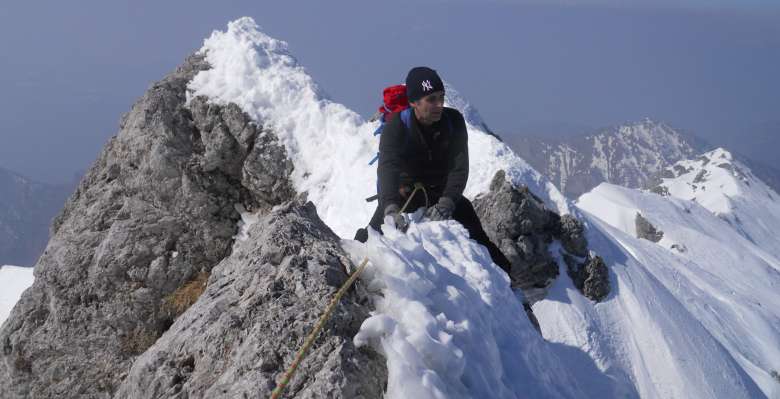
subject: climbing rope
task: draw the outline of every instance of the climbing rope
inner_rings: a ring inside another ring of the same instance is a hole
[[[337,292],[333,299],[330,302],[324,313],[318,321],[314,329],[307,337],[303,345],[296,355],[295,359],[284,375],[282,379],[272,393],[271,399],[279,399],[283,391],[294,375],[298,367],[304,358],[307,352],[313,344],[316,338],[330,317],[337,304],[354,282],[368,265],[368,257],[365,257],[359,266]],[[423,185],[419,182],[414,184],[414,189],[405,203],[400,213],[404,212],[417,191],[422,190],[425,196],[427,207],[428,203],[428,198],[427,193]]]

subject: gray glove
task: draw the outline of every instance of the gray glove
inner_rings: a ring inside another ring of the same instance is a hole
[[[405,215],[401,214],[399,206],[395,204],[390,204],[385,208],[384,213],[384,217],[391,216],[395,224],[396,229],[404,233],[408,229],[409,223]]]
[[[429,220],[434,221],[439,221],[451,219],[453,213],[455,209],[455,204],[453,200],[447,197],[441,197],[436,205],[432,206],[427,210],[425,215]]]

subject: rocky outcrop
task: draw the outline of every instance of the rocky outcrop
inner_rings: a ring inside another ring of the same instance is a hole
[[[659,230],[654,226],[645,218],[639,213],[637,213],[635,219],[635,224],[636,234],[638,238],[645,239],[654,242],[658,242],[662,239],[664,234],[663,231]]]
[[[583,295],[592,300],[597,301],[601,301],[609,294],[610,290],[608,270],[606,265],[600,256],[588,256],[583,262],[570,256],[564,255],[565,262],[567,265],[567,272],[576,287]]]
[[[474,199],[474,206],[486,232],[492,241],[496,243],[512,264],[510,276],[513,286],[522,289],[531,304],[545,297],[548,288],[558,275],[559,267],[551,252],[552,244],[556,241],[560,243],[560,252],[577,287],[589,298],[595,300],[602,300],[609,291],[609,283],[605,265],[600,258],[592,256],[588,250],[582,223],[571,215],[560,216],[545,206],[542,200],[529,191],[527,187],[515,187],[506,180],[504,171],[499,171],[490,183],[490,191]]]
[[[558,276],[558,266],[548,250],[555,233],[559,231],[560,218],[554,212],[547,210],[542,201],[525,187],[516,188],[506,181],[504,171],[499,171],[491,182],[490,191],[474,200],[474,207],[488,236],[499,248],[510,261],[512,265],[510,276],[514,287],[521,288],[525,294],[527,300],[533,303],[543,297],[547,287]]]
[[[239,217],[236,207],[264,212],[296,195],[288,178],[292,165],[272,132],[253,122],[234,105],[219,106],[197,97],[186,102],[186,85],[198,71],[209,68],[201,56],[192,56],[177,70],[153,86],[121,120],[119,133],[111,139],[52,225],[53,236],[36,266],[34,286],[27,290],[0,331],[0,390],[2,398],[31,397],[110,397],[120,386],[131,395],[135,388],[126,378],[133,362],[159,340],[204,290],[222,293],[226,286],[204,287],[205,282],[250,282],[259,270],[273,271],[259,262],[237,272],[238,258],[232,257],[225,269],[235,270],[231,278],[219,273],[208,279],[215,267],[232,254]],[[338,280],[333,274],[334,260],[322,261],[323,251],[308,254],[306,247],[290,259],[287,252],[299,247],[278,243],[276,265],[295,260],[295,267],[309,268],[326,283]],[[302,278],[300,286],[282,278],[271,295],[281,302],[265,307],[282,306],[312,289],[321,293],[326,289]],[[190,364],[194,373],[202,372],[201,353],[188,352],[184,358],[168,358],[157,352],[142,359],[157,365],[181,361],[169,377],[184,376]],[[323,371],[315,378],[317,389],[299,379],[297,386],[302,392],[336,392],[340,376]],[[133,381],[150,381],[160,387],[165,377],[156,371],[135,369]],[[341,340],[326,338],[327,349],[319,356],[335,365],[331,351],[349,353]],[[298,312],[292,330],[275,338],[298,337],[304,321],[311,321],[311,314]],[[246,309],[253,316],[243,318],[258,331],[281,324],[256,327],[266,309]],[[273,335],[249,338],[228,334],[223,336],[255,343],[275,339]],[[193,396],[211,389],[206,385],[192,386],[182,382],[182,390],[191,390]],[[262,255],[267,247],[242,249],[242,258],[248,262],[248,254]],[[287,362],[290,348],[277,348],[275,362]],[[263,372],[271,373],[282,365],[270,366],[267,359]],[[204,340],[200,345],[218,347],[224,343]],[[333,331],[337,337],[358,321]],[[243,369],[230,375],[238,376],[256,375]],[[229,350],[220,364],[230,367]],[[149,395],[170,391],[155,387]],[[218,356],[217,352],[207,352],[209,361]],[[271,225],[283,231],[287,231],[279,222]],[[329,270],[326,278],[315,273]],[[255,289],[241,291],[260,295]]]
[[[149,350],[137,359],[115,398],[139,398],[198,397],[213,398],[269,397],[276,381],[290,363],[335,291],[347,278],[345,271],[350,262],[338,243],[339,239],[317,216],[313,205],[289,203],[276,209],[249,229],[247,240],[239,242],[231,255],[214,268],[204,293]],[[382,396],[387,374],[384,358],[367,349],[356,350],[351,340],[368,314],[368,297],[365,292],[353,290],[336,310],[319,339],[287,389],[288,397],[307,398],[378,398]]]

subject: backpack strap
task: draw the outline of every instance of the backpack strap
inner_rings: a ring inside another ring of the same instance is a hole
[[[400,112],[400,117],[403,124],[407,131],[410,129],[411,125],[411,113],[412,109],[413,108],[409,107]]]
[[[408,148],[410,139],[410,132],[409,134],[411,123],[411,114],[412,108],[407,108],[398,113],[404,127],[404,133],[405,139],[404,148]],[[380,135],[382,132],[385,125],[385,117],[386,113],[381,119],[379,127],[374,131],[374,136]],[[373,165],[379,158],[379,152],[369,161],[368,165]]]

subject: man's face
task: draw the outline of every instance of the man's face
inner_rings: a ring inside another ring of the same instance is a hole
[[[442,115],[445,95],[444,91],[436,91],[426,96],[415,102],[410,103],[411,107],[415,110],[415,115],[420,122],[425,125],[429,125],[439,121]]]

